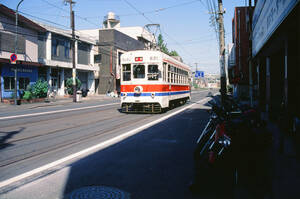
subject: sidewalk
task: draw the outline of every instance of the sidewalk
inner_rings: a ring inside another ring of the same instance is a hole
[[[19,105],[0,103],[0,111],[3,110],[12,110],[29,109],[41,107],[47,107],[52,106],[69,104],[73,103],[73,98],[63,97],[57,97],[55,101],[45,102],[28,103],[24,103],[20,105]],[[119,98],[115,98],[102,94],[104,95],[91,95],[86,97],[82,97],[80,102],[79,103],[91,102],[92,101],[94,102],[99,101],[110,100],[114,99],[118,99]]]
[[[269,123],[267,127],[273,135],[273,144],[271,154],[272,166],[271,170],[272,190],[271,199],[279,199],[283,198],[294,199],[299,198],[300,194],[300,188],[299,190],[300,180],[300,172],[299,155],[296,150],[297,144],[295,138],[285,132],[281,132],[277,126],[273,123]]]

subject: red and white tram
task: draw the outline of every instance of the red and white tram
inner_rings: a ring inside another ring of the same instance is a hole
[[[189,78],[190,68],[189,66],[159,51],[143,50],[133,51],[127,52],[121,55],[121,104],[122,112],[142,112],[157,113],[168,108],[173,105],[185,103],[191,97],[190,92]]]

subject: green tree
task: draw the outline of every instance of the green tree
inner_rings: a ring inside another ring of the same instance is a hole
[[[168,54],[171,56],[178,56],[180,55],[176,52],[178,51],[173,50]]]
[[[164,42],[163,38],[161,34],[159,34],[158,39],[158,45],[160,48],[160,50],[166,54],[169,54],[169,49],[168,51],[167,46]]]
[[[167,44],[165,43],[161,34],[159,34],[158,39],[158,43],[157,43],[160,48],[161,51],[166,54],[172,56],[179,56],[179,53],[178,55],[177,51],[174,50],[170,51],[169,50],[167,47]]]

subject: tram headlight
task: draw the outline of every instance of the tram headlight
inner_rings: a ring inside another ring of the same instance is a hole
[[[134,88],[134,92],[137,94],[140,94],[143,90],[142,86],[137,86]]]
[[[151,93],[151,97],[154,98],[155,97],[155,93]]]

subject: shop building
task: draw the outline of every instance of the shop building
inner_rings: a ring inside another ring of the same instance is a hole
[[[252,52],[254,59],[255,72],[253,78],[257,79],[259,102],[261,109],[266,112],[270,119],[277,119],[285,113],[288,113],[286,119],[292,121],[295,117],[300,118],[300,96],[298,93],[298,86],[300,83],[300,70],[299,66],[300,62],[300,5],[299,0],[287,0],[283,1],[279,0],[274,1],[268,0],[261,0],[257,2],[254,12],[252,29],[253,28],[253,44]]]
[[[19,15],[18,25],[17,54],[18,59],[15,65],[10,63],[10,56],[15,50],[15,12],[0,3],[0,93],[1,100],[7,98],[13,98],[14,94],[14,72],[17,67],[17,94],[19,99],[28,85],[33,84],[39,79],[47,81],[49,86],[50,91],[56,90],[59,97],[67,94],[66,87],[66,80],[72,77],[72,64],[71,31],[57,28],[27,19],[21,15]],[[75,51],[75,60],[77,75],[82,84],[80,88],[89,90],[88,95],[96,93],[95,85],[99,76],[99,66],[95,66],[94,61],[94,55],[98,50],[95,42],[83,34],[76,34]]]
[[[15,80],[15,70],[17,70],[17,96],[19,97],[29,84],[35,83],[39,77],[41,71],[45,70],[45,66],[41,63],[39,63],[38,56],[38,36],[45,33],[46,29],[26,18],[21,15],[18,16],[18,24],[17,47],[17,59],[16,64],[11,64],[10,60],[10,56],[15,52],[15,37],[16,39],[15,13],[14,11],[1,4],[0,5],[0,97],[1,101],[6,98],[14,98]]]
[[[62,96],[67,94],[66,89],[66,81],[68,78],[72,78],[72,54],[71,41],[72,37],[71,35],[71,31],[61,29],[47,25],[38,23],[39,25],[46,29],[46,34],[40,35],[39,42],[39,62],[45,65],[45,70],[40,74],[43,74],[43,79],[47,80],[51,90],[57,90],[58,95]],[[96,93],[95,86],[99,72],[99,67],[94,65],[94,56],[96,49],[95,45],[95,41],[82,34],[76,34],[75,49],[75,56],[76,76],[81,82],[81,89],[85,89],[89,90],[88,94],[92,95]]]
[[[229,82],[233,85],[234,95],[237,97],[245,99],[249,94],[249,66],[248,62],[250,54],[249,49],[249,42],[250,42],[249,38],[250,34],[249,17],[249,10],[253,8],[245,7],[236,7],[234,11],[234,16],[232,22],[232,44],[228,44],[228,72]]]
[[[99,84],[95,85],[99,94],[105,94],[108,92],[120,92],[120,58],[123,53],[129,51],[136,50],[140,50],[149,48],[155,41],[155,37],[143,27],[120,27],[120,18],[110,11],[104,18],[103,23],[103,28],[87,30],[79,30],[79,34],[80,33],[88,35],[96,41],[98,49],[98,54],[95,54],[95,64],[99,66],[100,70],[99,75]]]

